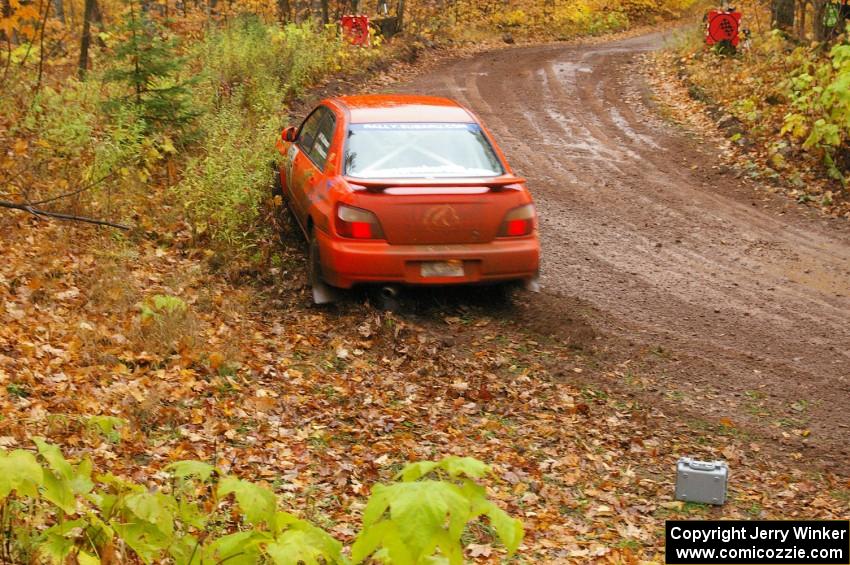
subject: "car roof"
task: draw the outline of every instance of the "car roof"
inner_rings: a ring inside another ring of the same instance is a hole
[[[351,123],[361,123],[412,122],[469,123],[477,121],[470,112],[451,99],[440,97],[413,95],[401,95],[397,94],[387,95],[361,95],[337,97],[332,100],[347,109],[349,114]]]

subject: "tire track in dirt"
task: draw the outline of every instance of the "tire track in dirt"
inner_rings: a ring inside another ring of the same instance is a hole
[[[777,196],[758,191],[729,172],[713,169],[719,148],[698,143],[693,134],[666,122],[657,114],[635,60],[638,54],[663,46],[663,34],[655,34],[595,45],[553,45],[497,50],[446,64],[394,90],[451,96],[472,107],[491,128],[517,171],[528,179],[539,209],[543,252],[543,296],[523,296],[517,319],[531,320],[534,331],[558,335],[560,321],[582,307],[594,328],[605,335],[612,360],[642,356],[643,369],[654,377],[656,398],[691,415],[703,412],[709,421],[727,417],[759,437],[782,438],[798,428],[812,429],[810,439],[794,443],[794,450],[806,445],[824,459],[847,460],[850,433],[850,228],[845,221],[830,221]],[[656,358],[646,353],[659,347],[669,354]],[[757,411],[750,404],[754,397],[762,404]]]

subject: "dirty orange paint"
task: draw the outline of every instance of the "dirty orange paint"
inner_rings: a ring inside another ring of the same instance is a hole
[[[417,285],[468,284],[534,280],[537,276],[540,254],[535,210],[525,180],[515,175],[487,129],[472,112],[451,99],[408,95],[370,95],[332,98],[321,102],[295,132],[284,132],[276,144],[282,158],[279,168],[281,194],[307,238],[316,243],[316,270],[324,283],[343,288],[365,283],[395,283]]]

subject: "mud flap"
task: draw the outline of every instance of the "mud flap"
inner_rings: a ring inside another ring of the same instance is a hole
[[[312,282],[312,294],[314,303],[318,305],[333,303],[339,301],[342,297],[341,292],[337,289],[327,284],[324,281],[318,280]]]
[[[524,287],[526,291],[537,293],[541,292],[541,287],[539,281],[539,276],[535,276],[534,278],[528,279],[524,281]]]
[[[322,276],[321,262],[319,256],[319,246],[314,231],[311,231],[309,243],[310,248],[309,257],[309,280],[312,292],[313,302],[317,305],[327,304],[339,301],[343,297],[340,290],[327,284],[324,280]]]

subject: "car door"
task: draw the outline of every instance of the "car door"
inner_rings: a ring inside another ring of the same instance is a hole
[[[305,227],[312,203],[326,196],[322,192],[327,190],[324,172],[336,124],[335,116],[328,108],[321,106],[305,121],[303,135],[299,135],[298,143],[298,154],[295,158],[295,169],[299,173],[292,178],[294,206],[298,208]]]
[[[306,226],[305,210],[303,208],[304,197],[302,193],[305,184],[303,180],[305,176],[310,174],[311,163],[305,152],[311,148],[323,114],[317,108],[305,119],[299,129],[295,142],[290,145],[287,151],[284,170],[285,178],[285,188],[291,209],[302,226]]]

